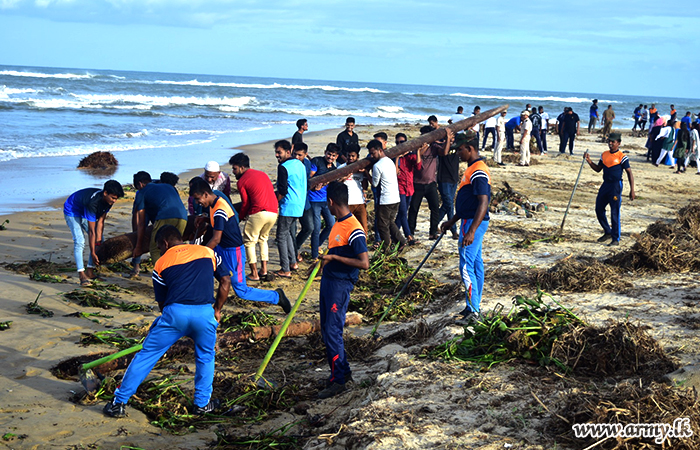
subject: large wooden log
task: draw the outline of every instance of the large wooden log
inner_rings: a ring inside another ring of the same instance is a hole
[[[400,156],[406,153],[417,150],[424,144],[428,144],[446,137],[446,129],[449,128],[455,133],[474,126],[475,124],[479,123],[508,109],[509,105],[506,104],[467,118],[425,134],[417,138],[396,146],[386,151],[386,155],[392,159]],[[369,156],[336,170],[331,171],[319,176],[309,179],[309,189],[321,184],[326,184],[332,181],[343,179],[352,173],[365,168],[373,164]]]

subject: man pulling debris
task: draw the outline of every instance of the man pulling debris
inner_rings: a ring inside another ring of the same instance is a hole
[[[480,306],[484,282],[484,266],[482,256],[482,242],[489,223],[488,209],[491,193],[490,172],[484,160],[479,154],[479,144],[477,135],[471,129],[463,133],[457,134],[452,148],[457,150],[461,160],[468,163],[468,167],[463,175],[458,189],[455,206],[456,211],[454,217],[441,225],[440,230],[444,233],[461,218],[461,223],[458,242],[460,261],[460,273],[466,288],[466,307],[461,313],[462,317],[460,322],[465,324],[475,319],[480,310]]]
[[[178,229],[170,224],[158,229],[155,239],[162,256],[156,263],[153,273],[153,282],[155,298],[162,313],[153,323],[143,344],[143,348],[134,358],[127,369],[120,385],[115,392],[113,400],[106,404],[103,410],[107,416],[119,418],[126,415],[125,405],[163,354],[183,336],[188,336],[194,340],[196,369],[193,413],[199,415],[213,411],[218,405],[211,397],[215,365],[216,330],[221,316],[221,311],[230,288],[230,279],[228,270],[213,250],[205,246],[185,244]],[[220,282],[216,299],[212,297],[214,277]]]
[[[620,215],[621,199],[623,187],[622,176],[623,169],[627,174],[630,186],[629,198],[634,201],[635,195],[634,177],[627,156],[619,149],[622,135],[618,132],[609,133],[608,142],[609,150],[604,152],[597,164],[593,163],[587,152],[585,156],[586,160],[591,168],[597,172],[603,171],[603,177],[604,181],[600,188],[597,196],[595,209],[598,220],[604,231],[604,235],[599,238],[598,242],[604,242],[612,238],[610,246],[618,246],[621,233]],[[611,211],[611,224],[608,223],[605,210],[609,203]]]

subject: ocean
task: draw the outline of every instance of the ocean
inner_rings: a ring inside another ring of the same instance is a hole
[[[308,118],[310,131],[341,128],[347,116],[354,116],[359,124],[425,123],[429,115],[434,114],[444,123],[461,104],[468,115],[476,104],[485,110],[507,103],[511,105],[508,117],[518,114],[527,103],[543,107],[555,118],[565,105],[573,107],[586,126],[590,101],[598,97],[601,110],[612,104],[617,116],[615,127],[632,127],[632,110],[640,103],[655,103],[662,113],[667,113],[670,104],[675,104],[679,113],[700,111],[700,99],[638,97],[607,94],[549,92],[539,91],[268,78],[251,77],[10,66],[0,65],[0,190],[3,200],[0,204],[0,214],[22,211],[50,209],[49,203],[84,187],[99,187],[109,177],[128,184],[136,170],[148,170],[155,178],[163,171],[180,172],[202,166],[210,159],[225,163],[237,146],[274,139],[291,138],[297,118]],[[119,169],[112,176],[94,175],[75,169],[81,157],[95,151],[112,151],[120,162]],[[310,154],[320,154],[323,150],[311,148]]]

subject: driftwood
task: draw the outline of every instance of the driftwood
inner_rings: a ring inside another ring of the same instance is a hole
[[[386,151],[386,155],[392,159],[400,156],[406,153],[417,150],[424,144],[428,144],[438,140],[446,138],[446,129],[448,128],[456,133],[471,127],[479,123],[508,109],[508,105],[504,105],[467,118],[425,134],[417,138],[396,146]],[[336,170],[331,171],[309,180],[309,190],[320,184],[326,184],[333,181],[342,179],[353,173],[372,165],[373,161],[368,157]]]
[[[131,258],[137,240],[137,236],[136,232],[132,232],[106,239],[101,245],[97,247],[96,252],[101,264],[111,264]],[[195,233],[194,222],[195,216],[189,216],[187,225],[183,234],[183,239],[186,241],[193,239]],[[146,227],[141,249],[144,254],[149,252],[150,239],[152,230],[152,226]]]
[[[261,340],[276,336],[282,326],[282,325],[255,327],[250,330],[237,331],[218,334],[217,341],[218,348],[232,347],[239,343],[251,340]],[[85,355],[61,362],[57,366],[64,375],[77,375],[78,368],[84,363],[95,360],[108,354],[106,353]],[[310,321],[292,322],[285,333],[287,337],[303,336],[315,333],[321,330],[319,319]],[[95,368],[101,375],[117,370],[127,368],[136,353],[107,362]],[[182,355],[194,349],[194,342],[190,339],[182,339],[177,342],[167,351],[166,356],[172,358]],[[345,326],[361,325],[362,321],[362,315],[355,313],[347,313]]]

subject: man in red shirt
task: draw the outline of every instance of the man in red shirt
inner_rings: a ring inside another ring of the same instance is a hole
[[[278,204],[272,183],[268,175],[264,172],[250,168],[249,157],[243,153],[236,153],[228,160],[232,167],[232,172],[237,180],[237,188],[241,196],[242,204],[239,215],[241,220],[246,220],[243,232],[243,243],[251,272],[247,279],[252,280],[259,280],[268,276],[268,269],[267,264],[269,259],[268,240],[271,229],[277,221],[278,213]],[[261,270],[257,271],[256,244],[260,246],[261,264]]]

